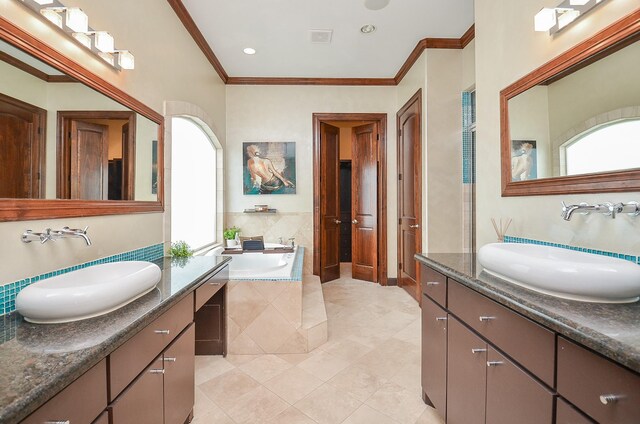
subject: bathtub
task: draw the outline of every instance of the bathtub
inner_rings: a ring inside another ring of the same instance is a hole
[[[261,252],[226,255],[221,254],[225,248],[219,247],[207,252],[205,256],[228,256],[232,258],[229,267],[229,278],[232,280],[300,280],[302,264],[301,257],[301,253],[297,245],[292,253],[271,253],[265,254]],[[280,246],[276,244],[265,243],[265,248],[272,248]]]

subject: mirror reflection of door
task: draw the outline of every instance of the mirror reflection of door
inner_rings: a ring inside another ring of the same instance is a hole
[[[134,200],[135,134],[135,114],[130,112],[94,111],[90,112],[58,112],[59,123],[58,176],[58,198],[92,200]]]
[[[44,194],[44,145],[46,114],[45,110],[13,98],[0,94],[0,198],[41,198]]]

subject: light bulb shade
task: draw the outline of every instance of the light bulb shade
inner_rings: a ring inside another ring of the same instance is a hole
[[[108,32],[104,31],[99,31],[94,33],[94,45],[99,52],[107,53],[112,53],[115,49],[115,44],[114,39]]]
[[[589,2],[591,0],[570,0],[570,2],[569,2],[571,6],[583,6]]]
[[[120,68],[129,70],[134,69],[135,65],[135,60],[134,56],[130,51],[126,50],[118,51],[117,62]]]
[[[76,33],[72,33],[72,36],[78,41],[86,47],[90,49],[91,49],[91,40],[90,36],[84,33],[78,32]]]
[[[71,7],[66,9],[66,26],[75,32],[82,33],[88,31],[88,16],[79,8],[75,7]]]
[[[43,9],[39,11],[45,18],[60,28],[62,28],[63,24],[63,19],[61,15],[55,11],[50,9]]]
[[[99,52],[98,51],[98,55],[104,60],[112,66],[115,66],[115,59],[113,55],[109,53]]]
[[[558,28],[561,29],[563,28],[572,22],[580,16],[580,11],[571,9],[570,9],[562,13],[558,16]]]
[[[556,10],[552,8],[543,8],[535,15],[534,20],[534,25],[535,31],[544,32],[550,30],[557,22],[557,17]]]

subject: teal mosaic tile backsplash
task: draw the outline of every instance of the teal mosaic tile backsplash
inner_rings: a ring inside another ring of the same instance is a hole
[[[8,314],[15,310],[15,299],[20,290],[32,283],[80,269],[99,264],[123,261],[132,261],[137,260],[152,261],[164,257],[164,248],[162,243],[157,244],[95,260],[81,264],[66,268],[27,278],[0,286],[0,315]]]
[[[505,235],[504,238],[504,242],[511,243],[516,243],[533,244],[549,246],[584,252],[594,254],[618,258],[630,261],[640,265],[640,256],[637,256],[620,253],[611,252],[594,249],[573,246],[555,243],[536,240]]]

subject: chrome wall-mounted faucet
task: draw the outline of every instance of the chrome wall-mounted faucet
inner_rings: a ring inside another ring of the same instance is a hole
[[[614,220],[617,214],[625,213],[630,216],[636,216],[640,215],[640,203],[633,201],[625,203],[620,202],[615,204],[607,202],[600,204],[589,205],[589,204],[583,202],[576,205],[567,205],[562,201],[562,210],[561,215],[563,219],[567,221],[571,220],[573,213],[576,212],[583,215],[587,215],[593,212],[597,213],[601,213],[607,216],[611,216]]]
[[[29,243],[33,241],[39,241],[43,244],[50,240],[55,241],[61,238],[82,238],[85,242],[87,246],[91,246],[91,241],[87,233],[88,226],[83,229],[72,229],[66,226],[59,230],[52,230],[51,228],[47,228],[44,232],[34,232],[31,230],[27,230],[22,234],[21,239],[24,243]]]

